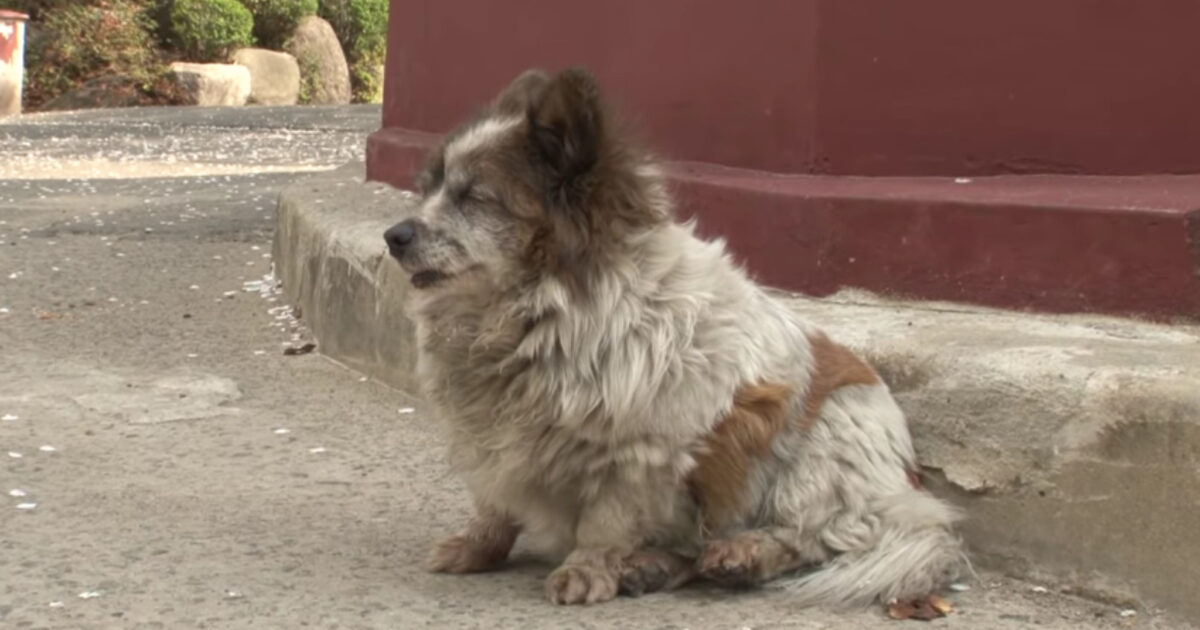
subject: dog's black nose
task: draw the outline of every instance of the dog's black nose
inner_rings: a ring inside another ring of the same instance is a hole
[[[398,223],[385,231],[384,238],[390,250],[393,254],[397,254],[403,251],[414,239],[416,235],[416,231],[414,221],[410,219]]]

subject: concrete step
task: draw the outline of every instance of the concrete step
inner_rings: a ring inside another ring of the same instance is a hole
[[[936,491],[964,507],[970,516],[963,530],[979,564],[1111,601],[1153,602],[1200,620],[1200,601],[1193,596],[1200,577],[1200,547],[1194,543],[1195,524],[1200,522],[1200,328],[1094,316],[1032,315],[945,303],[886,300],[866,293],[843,291],[822,299],[780,293],[793,307],[869,358],[889,383],[910,417],[921,460]],[[385,253],[380,233],[404,214],[410,200],[406,194],[379,183],[364,183],[363,166],[355,164],[310,178],[281,193],[273,259],[287,295],[317,337],[321,353],[399,388],[414,391],[412,326],[403,311],[408,281]]]

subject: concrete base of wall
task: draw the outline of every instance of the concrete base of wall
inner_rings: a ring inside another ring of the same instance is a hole
[[[878,368],[909,415],[921,461],[935,489],[967,509],[964,532],[976,559],[1003,569],[1071,585],[1075,591],[1112,598],[1157,602],[1200,620],[1200,601],[1193,596],[1200,577],[1200,547],[1194,543],[1195,525],[1200,519],[1200,327],[1166,326],[1104,317],[1027,315],[937,302],[905,303],[844,290],[822,300],[781,293],[792,307],[865,356]],[[320,352],[394,386],[412,391],[413,330],[403,310],[409,282],[385,253],[381,232],[410,211],[410,198],[380,183],[365,183],[363,166],[354,165],[295,184],[281,194],[274,254],[284,291],[318,339]],[[850,203],[855,195],[843,194],[823,203]],[[823,237],[797,232],[806,241],[819,245]],[[1079,233],[1081,243],[1077,251],[1086,251],[1089,236]],[[802,272],[805,264],[790,256],[786,260]]]

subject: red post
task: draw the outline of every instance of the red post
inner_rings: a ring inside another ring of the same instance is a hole
[[[0,116],[20,114],[21,109],[24,74],[25,25],[29,15],[13,11],[0,9]]]

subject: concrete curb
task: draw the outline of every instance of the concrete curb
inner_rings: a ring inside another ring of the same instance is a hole
[[[966,509],[965,535],[978,559],[1023,574],[1057,580],[1083,593],[1154,601],[1200,619],[1194,586],[1200,579],[1200,547],[1194,544],[1195,525],[1200,519],[1200,327],[1160,325],[1103,317],[1029,315],[939,303],[901,303],[846,291],[822,300],[783,295],[795,309],[825,327],[832,336],[864,353],[881,371],[910,417],[922,461],[935,488]],[[382,230],[404,216],[410,202],[406,194],[378,183],[365,183],[363,166],[352,165],[299,182],[281,193],[274,256],[285,293],[316,336],[322,353],[401,389],[414,392],[412,326],[403,311],[408,281],[384,253]]]
[[[319,341],[320,352],[388,384],[411,392],[417,389],[412,375],[414,365],[413,326],[403,311],[408,280],[385,254],[381,233],[396,220],[408,203],[405,193],[383,184],[365,183],[361,165],[350,165],[303,180],[283,190],[280,196],[272,256],[286,296]]]

